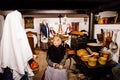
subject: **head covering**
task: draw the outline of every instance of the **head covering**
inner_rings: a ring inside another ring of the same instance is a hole
[[[53,38],[53,43],[57,48],[62,42],[62,41],[60,37],[56,36]]]
[[[20,80],[20,78],[26,73],[24,72],[28,72],[29,75],[33,76],[33,73],[28,64],[28,62],[32,57],[32,53],[27,37],[26,33],[23,26],[22,25],[22,17],[21,13],[16,10],[11,12],[6,16],[6,17],[3,29],[2,40],[1,38],[0,53],[0,62],[1,60],[0,64],[1,68],[5,68],[8,67],[13,70],[13,72],[14,80]]]

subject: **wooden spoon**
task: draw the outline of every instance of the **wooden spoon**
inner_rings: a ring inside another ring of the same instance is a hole
[[[93,52],[90,48],[86,48],[91,55],[89,56],[92,56],[99,53],[96,52]]]

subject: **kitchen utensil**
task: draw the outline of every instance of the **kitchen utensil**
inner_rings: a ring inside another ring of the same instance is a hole
[[[103,32],[104,34],[103,29],[101,29],[101,33],[97,33],[97,41],[98,39],[99,43],[102,43],[104,38]]]
[[[97,35],[97,39],[99,42],[100,43],[104,42],[103,41],[103,34],[99,33]]]
[[[96,54],[99,54],[97,52],[93,52],[90,48],[86,48],[90,54],[91,55],[82,56],[80,57],[82,61],[86,61],[86,63],[89,59],[91,57],[95,55],[96,57]],[[94,57],[93,57],[96,61],[97,56],[96,58]],[[91,59],[90,63],[92,61]],[[94,61],[93,60],[93,62],[94,62]]]
[[[103,43],[87,43],[87,46],[94,52],[98,52],[102,49],[103,45]]]
[[[105,47],[108,48],[109,48],[110,41],[111,43],[112,41],[112,32],[108,29],[106,30],[105,43]]]
[[[114,41],[112,41],[109,45],[109,49],[114,53],[116,53],[118,49],[118,44],[116,42],[117,35],[118,31],[117,30],[114,34]]]
[[[111,54],[109,50],[103,50],[105,51],[100,51],[100,56],[103,57],[107,58],[107,61],[110,61],[111,60],[113,55]]]
[[[94,56],[94,58],[97,58],[99,54],[98,52],[93,52],[90,48],[86,48],[87,50],[91,55],[89,56]]]

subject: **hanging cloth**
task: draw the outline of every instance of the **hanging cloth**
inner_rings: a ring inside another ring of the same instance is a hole
[[[118,49],[116,53],[112,53],[113,57],[112,58],[115,62],[120,63],[117,61],[119,61],[120,49],[120,39],[119,41],[120,37],[120,31],[118,31],[117,34],[116,38],[117,36],[116,41],[116,42],[118,45]],[[116,36],[113,36],[113,40],[114,38]]]
[[[25,75],[25,72],[29,73],[28,74],[28,76],[34,76],[34,75],[28,63],[28,62],[33,56],[32,57],[32,52],[28,41],[27,36],[22,23],[22,16],[20,12],[16,10],[11,12],[6,16],[6,17],[3,29],[3,32],[1,40],[0,51],[0,60],[1,58],[0,63],[0,72],[3,72],[2,69],[8,67],[13,70],[13,79],[16,80],[20,80],[23,75]]]

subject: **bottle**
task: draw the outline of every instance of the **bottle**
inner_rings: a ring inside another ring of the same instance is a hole
[[[98,19],[98,24],[103,24],[103,18],[99,16]]]

